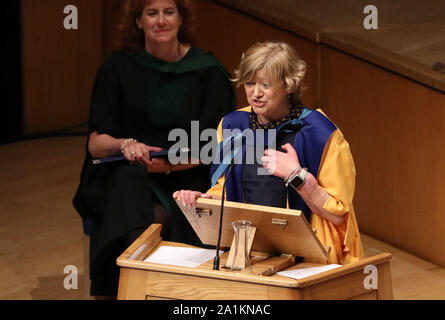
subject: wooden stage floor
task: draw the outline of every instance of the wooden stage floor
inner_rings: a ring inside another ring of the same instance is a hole
[[[0,146],[0,205],[0,300],[31,299],[40,300],[85,299],[83,245],[81,221],[71,204],[72,198],[77,186],[84,153],[84,137],[74,136],[24,141]],[[391,268],[394,299],[445,299],[445,268],[441,268],[365,235],[362,235],[366,255],[373,255],[383,251],[393,253]],[[78,290],[65,290],[64,283],[66,266],[75,266],[79,271]]]

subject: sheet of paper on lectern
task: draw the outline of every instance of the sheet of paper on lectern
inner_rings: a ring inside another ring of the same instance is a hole
[[[178,266],[191,267],[196,268],[201,264],[206,262],[212,259],[215,255],[215,250],[195,248],[179,247],[165,246],[161,246],[151,256],[144,260],[146,262],[165,264]],[[222,252],[220,250],[220,255]]]
[[[277,274],[298,280],[301,279],[321,273],[327,271],[340,267],[342,266],[340,265],[334,264],[331,264],[327,265],[318,267],[314,267],[298,269],[289,270],[278,272]]]

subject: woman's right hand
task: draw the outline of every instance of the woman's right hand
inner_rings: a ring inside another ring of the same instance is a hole
[[[150,160],[149,154],[150,150],[149,146],[148,146],[143,143],[135,141],[130,141],[132,142],[127,142],[124,146],[123,150],[123,154],[127,160],[131,162],[132,163],[136,163],[140,165],[143,165],[147,164],[145,163]]]
[[[173,193],[173,197],[175,200],[179,198],[184,206],[187,207],[192,207],[196,206],[197,200],[197,199],[201,197],[202,198],[212,199],[212,195],[207,193],[202,193],[198,191],[186,190],[181,190]]]

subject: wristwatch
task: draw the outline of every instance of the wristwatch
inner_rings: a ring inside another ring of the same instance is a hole
[[[290,182],[291,186],[296,190],[304,183],[307,173],[308,172],[306,168],[302,168],[293,178]]]

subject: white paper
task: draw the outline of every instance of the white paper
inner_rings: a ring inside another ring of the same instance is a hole
[[[158,250],[149,257],[143,261],[148,262],[164,264],[179,266],[190,267],[196,268],[201,264],[206,262],[215,257],[216,250],[195,248],[180,247],[164,246],[160,246]],[[220,254],[222,253],[220,250]]]
[[[330,270],[340,267],[342,266],[340,265],[334,264],[331,264],[327,265],[318,267],[314,267],[299,269],[289,270],[278,272],[277,274],[298,280],[301,279],[314,275]]]

